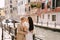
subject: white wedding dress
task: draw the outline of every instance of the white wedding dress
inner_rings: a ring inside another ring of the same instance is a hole
[[[32,34],[29,30],[29,24],[28,22],[24,22],[24,27],[25,25],[28,29],[27,31],[28,33],[26,35],[26,40],[33,40],[33,32]]]

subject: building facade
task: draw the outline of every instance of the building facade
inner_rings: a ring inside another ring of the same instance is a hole
[[[8,18],[11,18],[9,17],[13,18],[17,17],[17,12],[18,14],[17,9],[17,0],[5,0],[5,12]]]
[[[41,12],[45,12],[43,13],[51,11],[50,12],[52,11],[53,12],[60,12],[59,8],[60,10],[60,3],[59,5],[60,1],[60,0],[42,0],[41,3],[42,3],[42,7],[41,7],[43,11]]]
[[[48,1],[44,0],[46,1],[42,1],[42,7],[40,9],[41,13],[36,13],[41,15],[37,15],[39,16],[39,20],[37,21],[42,22],[45,24],[48,24],[46,23],[50,24],[55,25],[53,24],[60,25],[60,20],[59,22],[60,18],[59,19],[60,15],[60,6],[59,2],[60,4],[60,0],[50,0]]]
[[[28,0],[18,0],[18,15],[19,15],[21,16],[26,15],[26,11],[28,7]],[[26,6],[27,6],[27,7],[26,8]]]

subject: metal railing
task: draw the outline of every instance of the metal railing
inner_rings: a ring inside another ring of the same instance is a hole
[[[45,26],[53,25],[55,28],[58,24],[60,27],[60,24],[55,23],[43,22],[37,22],[39,23],[43,26],[45,24],[47,25]]]
[[[14,34],[15,34],[15,32],[16,31],[15,28],[13,28],[9,26],[3,25],[3,24],[0,24],[0,28],[2,28],[3,31],[2,32],[5,31],[5,32],[8,31],[8,33],[11,36],[11,40],[13,40],[16,39],[15,35]],[[5,40],[2,38],[2,40]],[[11,34],[13,34],[12,36]],[[3,26],[3,28],[2,27]],[[2,26],[1,25],[2,25]],[[3,36],[2,37],[3,37]]]
[[[14,29],[9,26],[8,27],[5,25],[3,25],[3,31],[8,31],[9,33],[8,34],[12,37],[11,40],[17,39],[16,38],[16,37],[11,35],[10,33],[14,34]],[[33,34],[33,39],[36,40],[44,40],[40,38],[39,38],[34,35]],[[7,39],[9,38],[4,38]],[[1,26],[1,28],[2,28],[2,27]]]
[[[39,23],[43,26],[45,24],[47,25],[45,26],[54,25],[54,27],[57,27],[57,25],[60,26],[60,24],[59,24],[55,22],[54,23],[52,22],[49,23],[48,21],[46,22],[42,22],[44,21],[39,22],[39,16],[37,16],[37,22],[35,23]]]

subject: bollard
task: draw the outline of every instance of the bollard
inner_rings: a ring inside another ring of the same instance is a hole
[[[55,26],[56,28],[56,24],[55,22]]]
[[[35,34],[33,34],[33,40],[35,40]]]
[[[33,34],[33,40],[38,40],[36,39],[42,40],[44,40],[36,37],[35,38],[35,34]]]
[[[39,16],[37,16],[37,24],[39,21]]]
[[[47,25],[48,27],[48,23],[47,21]]]
[[[41,22],[41,26],[43,23],[44,22]]]

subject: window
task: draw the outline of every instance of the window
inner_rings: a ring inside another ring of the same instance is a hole
[[[55,9],[55,3],[56,5],[55,1],[56,0],[52,0],[52,9]]]
[[[10,8],[12,8],[12,5],[10,5]]]
[[[17,8],[15,7],[13,7],[13,10],[17,10]]]
[[[60,7],[60,0],[52,0],[52,9],[55,9],[55,7]]]
[[[52,21],[56,21],[56,15],[52,15]]]
[[[60,7],[60,0],[56,0],[56,7]]]
[[[25,7],[25,13],[27,11]]]
[[[30,12],[30,8],[29,6],[29,10]]]
[[[11,8],[10,13],[13,13],[12,9]]]
[[[47,4],[47,8],[50,8],[51,5],[50,4],[52,3],[48,2]]]
[[[28,0],[28,3],[30,3],[30,0]]]
[[[50,8],[49,4],[48,6],[47,4],[47,8]]]
[[[21,6],[23,3],[23,1],[21,1]]]
[[[45,7],[44,8],[45,4],[46,3],[42,3],[42,9],[46,8]]]
[[[10,3],[12,3],[12,0],[10,0]]]
[[[23,1],[19,1],[21,2],[18,2],[18,6],[23,5]]]

